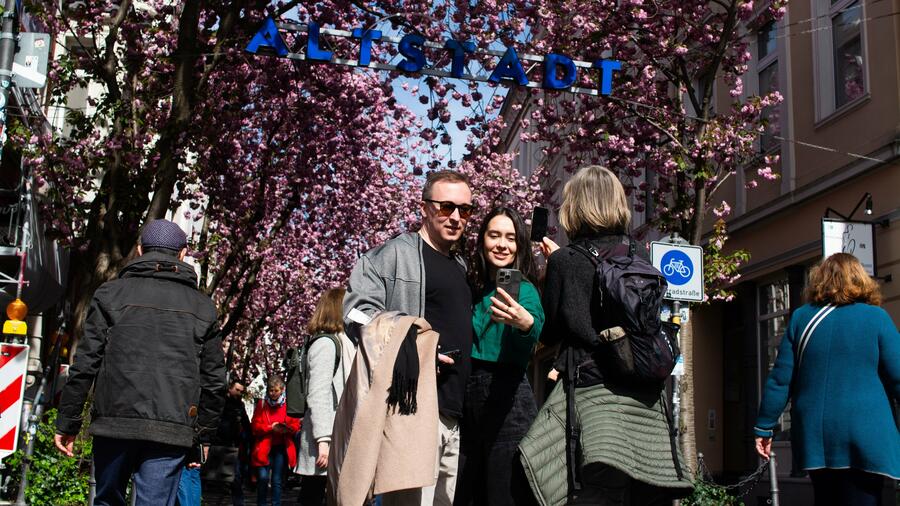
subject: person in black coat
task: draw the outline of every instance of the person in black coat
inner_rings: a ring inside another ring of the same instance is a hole
[[[183,261],[187,248],[186,235],[174,222],[156,219],[145,226],[136,258],[127,264],[116,279],[103,284],[94,293],[84,326],[84,331],[60,403],[55,444],[62,453],[72,457],[74,439],[81,429],[83,405],[93,384],[94,390],[90,431],[92,436],[97,487],[96,505],[124,505],[127,485],[133,474],[137,505],[173,505],[188,449],[213,442],[225,396],[225,367],[221,339],[217,330],[217,311],[211,299],[199,291],[194,268]]]

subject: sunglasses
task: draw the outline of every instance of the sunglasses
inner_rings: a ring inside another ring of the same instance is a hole
[[[457,204],[447,201],[438,201],[430,199],[424,199],[426,202],[438,204],[439,208],[438,212],[441,217],[449,217],[453,214],[455,210],[459,210],[459,215],[461,219],[468,219],[476,209],[475,206],[468,204]]]

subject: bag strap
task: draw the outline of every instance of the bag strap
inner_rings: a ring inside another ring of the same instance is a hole
[[[332,375],[336,374],[340,364],[342,350],[341,348],[341,344],[337,335],[333,334],[317,334],[310,339],[305,345],[307,349],[307,353],[304,354],[304,358],[306,362],[304,369],[304,371],[308,371],[309,367],[308,349],[309,349],[315,340],[324,337],[329,337],[332,341],[335,347],[335,362]]]
[[[565,424],[567,477],[567,494],[569,501],[573,500],[582,488],[580,467],[578,463],[578,453],[580,444],[581,432],[576,422],[575,389],[575,367],[573,350],[570,348],[565,351],[566,355],[566,373],[562,380],[566,398],[566,420]]]
[[[815,314],[807,324],[802,334],[798,343],[798,357],[797,364],[799,368],[802,361],[805,350],[812,335],[818,326],[837,306],[830,304],[826,304]]]

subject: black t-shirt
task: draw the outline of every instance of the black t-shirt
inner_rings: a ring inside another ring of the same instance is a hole
[[[424,317],[439,334],[439,352],[454,350],[460,350],[453,366],[441,366],[437,381],[439,410],[441,414],[456,418],[462,417],[465,386],[469,374],[472,343],[472,310],[471,295],[463,268],[455,258],[444,256],[423,241],[423,256],[425,271],[425,302]]]

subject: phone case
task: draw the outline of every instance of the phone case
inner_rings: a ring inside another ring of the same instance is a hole
[[[522,274],[519,270],[502,268],[497,271],[496,283],[498,288],[503,288],[514,300],[518,300]]]
[[[531,225],[530,240],[534,242],[538,242],[542,241],[543,237],[547,235],[548,227],[549,210],[547,208],[539,207],[535,207],[532,214]]]

